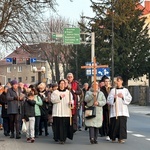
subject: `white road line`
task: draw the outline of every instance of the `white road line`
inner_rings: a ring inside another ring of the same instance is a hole
[[[146,137],[144,135],[138,134],[132,134],[133,136],[140,137]]]
[[[150,141],[150,138],[146,138],[146,140]]]
[[[133,131],[127,131],[127,133],[133,133]]]

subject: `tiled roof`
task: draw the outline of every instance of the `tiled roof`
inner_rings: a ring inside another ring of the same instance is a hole
[[[137,6],[137,9],[142,10],[143,10],[143,13],[141,14],[145,15],[150,14],[150,1],[145,1],[145,6],[143,6],[139,3]]]

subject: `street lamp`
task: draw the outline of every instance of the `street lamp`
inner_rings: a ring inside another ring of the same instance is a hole
[[[112,86],[114,86],[114,8],[115,0],[112,0],[112,29],[111,27],[112,33],[112,37],[111,50],[111,76],[112,82]]]

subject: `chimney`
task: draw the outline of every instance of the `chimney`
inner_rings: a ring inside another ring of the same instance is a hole
[[[148,11],[150,11],[150,0],[145,0],[145,9]]]

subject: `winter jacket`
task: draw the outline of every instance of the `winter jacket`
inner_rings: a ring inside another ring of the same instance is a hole
[[[7,92],[6,97],[8,101],[8,106],[7,113],[10,114],[21,114],[22,110],[20,109],[22,109],[22,105],[23,101],[19,100],[16,99],[17,95],[16,91],[12,88],[9,88]],[[18,88],[18,90],[19,96],[21,92]]]
[[[41,116],[41,112],[40,107],[41,105],[42,107],[43,103],[41,99],[38,95],[35,95],[34,97],[35,103],[36,101],[35,108],[35,116]]]
[[[7,109],[8,107],[7,103],[6,94],[4,91],[0,96],[0,103],[2,106],[2,118],[7,117],[9,117],[7,113]]]
[[[98,106],[94,106],[96,107],[96,117],[90,119],[86,119],[85,117],[85,125],[88,127],[93,127],[100,128],[102,126],[103,116],[103,111],[102,107],[106,104],[106,99],[104,95],[101,91],[98,90],[97,92],[97,96],[96,96],[97,98],[98,104],[99,102]],[[86,92],[85,99],[86,104],[87,102],[87,107],[92,106],[94,102],[93,89],[91,88],[90,90]]]
[[[36,103],[34,100],[29,100],[31,99],[26,98],[25,102],[24,100],[22,115],[23,115],[23,120],[24,118],[27,122],[28,120],[28,118],[31,117],[35,117],[35,108],[34,107]]]

